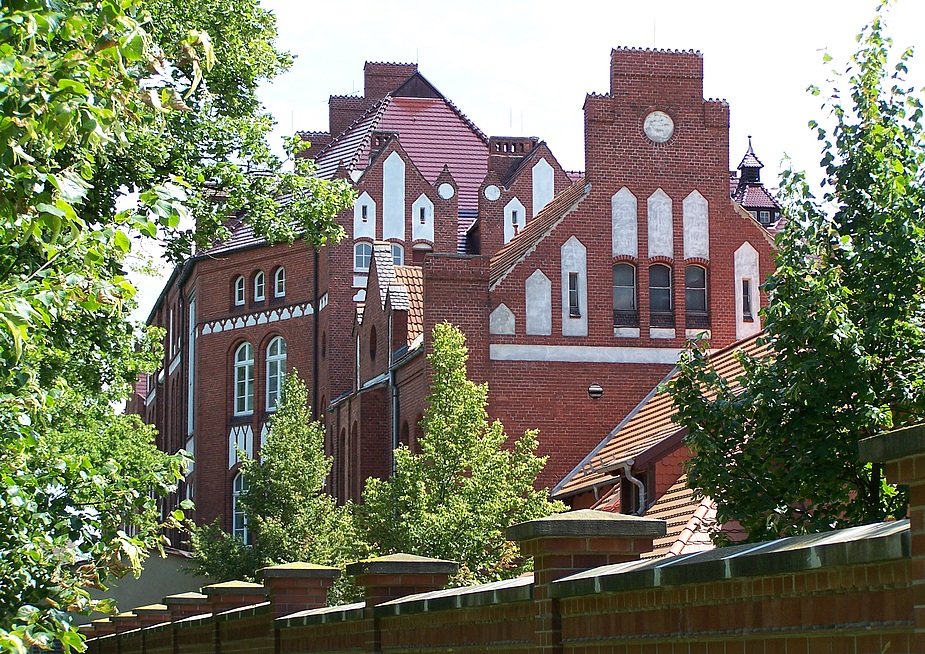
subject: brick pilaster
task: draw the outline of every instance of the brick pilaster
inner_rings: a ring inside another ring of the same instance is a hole
[[[908,516],[910,521],[913,596],[915,621],[914,651],[925,651],[925,423],[862,440],[859,445],[860,461],[886,464],[884,470],[886,478],[893,484],[908,486],[909,498]]]
[[[212,611],[209,599],[206,595],[200,593],[190,592],[170,595],[163,598],[163,603],[166,607],[171,617],[171,621],[176,621],[190,616],[206,614]]]
[[[221,583],[209,585],[202,588],[203,593],[208,597],[213,615],[229,610],[261,603],[267,601],[267,589],[261,584],[239,581],[230,581]]]
[[[561,618],[557,599],[551,597],[550,588],[553,582],[569,575],[596,567],[640,559],[641,554],[652,550],[653,539],[666,534],[665,521],[585,509],[552,516],[515,525],[507,529],[506,538],[519,542],[522,555],[534,557],[534,600],[536,608],[536,638],[537,652],[554,654],[562,651],[561,634]]]

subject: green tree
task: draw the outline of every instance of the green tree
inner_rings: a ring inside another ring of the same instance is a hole
[[[361,558],[364,550],[356,540],[350,506],[337,506],[334,498],[325,492],[324,485],[333,461],[324,455],[324,429],[320,423],[311,419],[307,390],[296,370],[286,376],[280,406],[271,419],[269,432],[258,459],[242,458],[241,469],[247,487],[241,498],[249,530],[253,536],[253,545],[246,544],[221,530],[218,522],[203,528],[193,528],[194,552],[200,572],[220,580],[239,579],[253,580],[259,568],[269,565],[299,561],[344,568],[347,562]],[[345,579],[335,586],[332,599],[336,601],[352,594],[352,588]]]
[[[820,200],[813,196],[803,175],[786,171],[783,180],[789,222],[778,243],[777,269],[764,286],[770,297],[764,316],[769,354],[759,359],[743,358],[745,373],[735,382],[716,375],[703,348],[691,350],[682,362],[679,376],[670,387],[693,454],[689,470],[690,485],[717,500],[720,523],[737,519],[753,541],[874,521],[904,514],[903,496],[885,482],[878,467],[859,462],[856,444],[862,438],[921,419],[925,410],[925,218],[925,177],[921,103],[902,82],[912,50],[906,50],[892,66],[880,12],[859,37],[860,48],[847,67],[844,92],[836,91],[825,104],[835,122],[831,132],[811,121],[823,146],[824,183]]]
[[[221,20],[230,2],[158,3],[146,14],[140,0],[9,0],[0,10],[0,263],[0,650],[20,651],[59,638],[66,648],[81,644],[64,611],[89,609],[90,601],[84,585],[98,583],[127,564],[137,570],[146,552],[162,543],[154,498],[170,494],[183,474],[184,456],[158,457],[144,444],[127,443],[131,422],[115,421],[109,400],[153,360],[148,350],[134,354],[139,337],[126,322],[134,290],[123,267],[134,237],[177,237],[172,253],[182,257],[192,242],[207,243],[228,211],[247,211],[268,238],[305,238],[314,243],[339,236],[329,217],[351,200],[349,188],[305,179],[303,162],[283,173],[283,162],[265,155],[268,124],[253,97],[257,82],[282,68],[287,58],[272,49],[273,19],[244,0]],[[219,49],[231,64],[218,63],[205,28],[228,39]],[[115,203],[125,191],[136,191],[138,200],[128,210],[116,211]],[[143,468],[112,455],[139,455],[136,446],[151,456]],[[86,453],[79,432],[87,421],[90,446]],[[184,230],[183,223],[201,220],[196,234]],[[288,195],[279,212],[276,194]],[[258,166],[265,174],[246,174]]]
[[[433,372],[433,382],[423,422],[424,434],[420,441],[420,455],[403,446],[395,450],[395,475],[388,480],[368,479],[363,496],[364,504],[358,507],[360,530],[376,555],[402,552],[457,561],[462,565],[454,583],[461,584],[492,581],[516,576],[529,568],[515,543],[505,539],[504,530],[510,525],[565,510],[563,504],[549,501],[547,489],[537,490],[533,486],[547,459],[534,455],[538,443],[536,431],[528,431],[509,448],[504,447],[507,437],[500,422],[489,423],[486,410],[488,386],[475,384],[466,378],[467,350],[463,333],[446,322],[435,327],[433,334],[433,352],[428,359]]]

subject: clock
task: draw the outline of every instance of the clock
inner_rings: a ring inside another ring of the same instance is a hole
[[[656,143],[663,143],[668,141],[674,134],[674,123],[671,117],[665,112],[656,110],[649,113],[646,117],[644,121],[643,127],[645,135],[652,141]]]

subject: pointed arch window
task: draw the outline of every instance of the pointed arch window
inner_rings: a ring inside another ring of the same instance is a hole
[[[286,342],[282,337],[278,336],[271,340],[267,348],[267,376],[266,407],[267,411],[275,411],[280,398],[286,372],[287,348]]]
[[[250,343],[244,342],[236,349],[234,366],[235,372],[235,395],[234,416],[253,414],[254,394],[254,364],[253,349]]]

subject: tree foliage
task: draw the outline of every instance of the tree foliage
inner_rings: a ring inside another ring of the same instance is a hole
[[[778,243],[777,269],[764,286],[770,298],[764,316],[769,355],[759,360],[745,357],[740,389],[715,373],[703,348],[691,350],[682,362],[680,373],[671,388],[682,424],[690,429],[688,443],[694,453],[689,472],[690,484],[718,501],[720,522],[739,520],[753,541],[874,521],[904,514],[903,496],[884,481],[878,467],[858,461],[857,440],[915,421],[925,415],[925,176],[921,102],[902,81],[912,50],[905,50],[893,65],[880,13],[858,38],[860,46],[840,80],[842,86],[824,104],[835,123],[832,130],[811,121],[823,146],[822,168],[825,174],[821,198],[813,197],[803,175],[787,171],[782,179],[789,221]]]
[[[416,454],[403,445],[395,451],[395,475],[388,480],[368,479],[363,496],[364,504],[358,507],[360,531],[377,555],[402,552],[461,562],[460,573],[454,581],[458,584],[492,581],[516,576],[528,568],[516,544],[505,539],[504,530],[510,525],[565,510],[563,504],[549,501],[547,489],[535,490],[533,486],[547,459],[535,455],[537,432],[529,430],[509,448],[504,447],[507,437],[500,422],[489,423],[486,411],[488,384],[477,385],[466,378],[467,350],[463,333],[448,323],[436,325],[433,335],[433,353],[428,357],[434,378],[423,423],[424,434],[419,443],[421,452]]]
[[[272,239],[304,238],[317,244],[340,234],[329,218],[353,197],[346,185],[304,179],[304,162],[286,173],[283,162],[271,156],[264,140],[270,123],[255,100],[256,84],[282,70],[289,58],[272,48],[273,18],[252,0],[159,1],[142,4],[141,0],[9,0],[0,5],[0,270],[0,650],[18,651],[59,638],[66,648],[81,644],[64,613],[90,607],[85,585],[99,583],[128,564],[137,570],[146,551],[161,544],[160,520],[154,498],[171,492],[183,474],[184,455],[162,456],[151,449],[149,431],[137,443],[128,437],[139,426],[128,419],[115,419],[111,405],[140,371],[152,371],[157,335],[142,336],[126,322],[134,290],[123,269],[135,238],[173,238],[171,252],[178,257],[219,235],[228,211],[251,213],[258,232]],[[127,193],[136,199],[118,212],[115,203]],[[199,220],[195,234],[183,226]]]
[[[320,423],[311,419],[306,387],[294,370],[286,376],[280,406],[271,419],[269,432],[258,459],[243,458],[240,468],[247,485],[241,500],[254,544],[247,544],[223,532],[217,522],[205,528],[194,528],[194,550],[200,573],[207,574],[220,581],[235,579],[253,580],[259,568],[280,563],[300,561],[343,568],[347,562],[362,558],[364,550],[356,540],[350,506],[337,506],[335,499],[324,491],[325,480],[331,469],[332,459],[324,455],[324,429]],[[349,585],[341,580],[335,589],[333,599],[337,601],[353,591]]]

